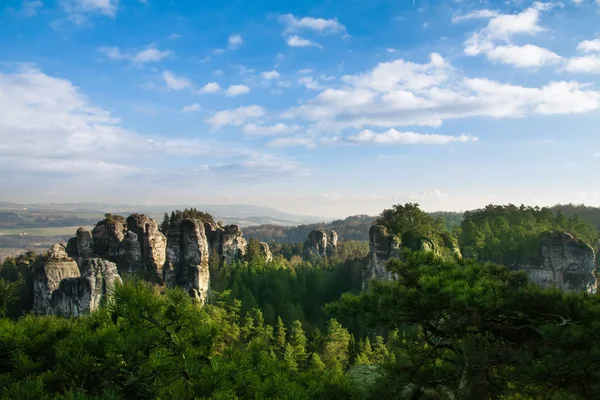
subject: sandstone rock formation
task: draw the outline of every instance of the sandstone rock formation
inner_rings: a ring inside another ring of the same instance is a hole
[[[213,222],[207,222],[204,224],[207,240],[208,238],[209,251],[215,253],[229,263],[240,259],[245,255],[247,243],[239,226],[233,225],[222,226]]]
[[[541,242],[542,265],[525,265],[512,267],[527,272],[531,280],[545,287],[553,286],[565,290],[582,291],[592,293],[597,292],[597,282],[594,274],[595,268],[595,253],[592,247],[586,243],[575,239],[571,234],[564,232],[552,232],[544,235]]]
[[[209,269],[208,265],[209,247],[204,225],[200,221],[192,219],[184,219],[181,223],[175,222],[170,224],[167,234],[167,241],[166,262],[164,270],[164,279],[168,286],[180,286],[185,290],[193,297],[198,298],[201,302],[205,302],[208,296],[209,284]]]
[[[362,286],[364,291],[367,287],[369,281],[373,279],[382,280],[390,280],[395,279],[395,275],[387,270],[386,265],[387,261],[391,258],[400,256],[401,250],[401,243],[399,238],[389,233],[386,227],[379,225],[372,225],[369,231],[369,253],[367,258],[363,275],[363,281]]]
[[[307,239],[304,244],[304,255],[309,258],[317,255],[323,257],[333,255],[337,249],[338,234],[332,229],[329,235],[322,229],[310,231]]]
[[[132,214],[126,220],[123,216],[107,214],[93,229],[91,233],[83,228],[78,229],[75,237],[69,240],[66,249],[59,245],[52,247],[50,256],[35,283],[35,302],[34,311],[41,314],[55,314],[69,316],[76,316],[95,310],[103,299],[113,291],[115,282],[121,279],[120,274],[135,274],[156,283],[163,283],[170,287],[179,286],[204,303],[208,297],[209,285],[208,259],[211,249],[228,262],[243,258],[246,250],[246,242],[238,225],[224,226],[210,222],[203,224],[200,220],[188,219],[172,222],[164,236],[153,219],[141,214]],[[261,245],[267,261],[273,259],[267,243]]]
[[[52,314],[52,309],[51,300],[53,292],[58,289],[62,280],[70,278],[77,278],[81,275],[76,262],[68,256],[64,247],[58,244],[51,246],[46,262],[35,272],[33,287],[34,300],[33,309],[34,313],[43,315]]]
[[[268,244],[264,242],[260,242],[260,245],[262,250],[262,254],[263,254],[265,258],[265,262],[268,263],[272,261],[273,260],[273,256],[271,252]]]
[[[82,315],[88,314],[98,309],[102,304],[108,300],[113,293],[117,282],[121,282],[121,278],[118,273],[116,264],[107,260],[96,258],[92,258],[85,261],[84,268],[80,277],[67,278],[62,280],[57,290],[53,291],[51,298],[51,306],[52,314],[67,317],[78,317]]]

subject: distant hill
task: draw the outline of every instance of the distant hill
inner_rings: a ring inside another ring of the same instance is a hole
[[[155,206],[133,205],[122,205],[102,203],[44,203],[24,204],[0,202],[0,212],[17,212],[27,220],[39,220],[40,214],[46,218],[57,219],[78,217],[97,221],[103,218],[104,213],[122,214],[126,216],[132,213],[144,213],[160,221],[164,213],[179,209],[194,207],[199,210],[209,212],[216,220],[220,219],[226,224],[235,224],[243,226],[262,224],[274,224],[287,226],[319,222],[332,219],[327,217],[311,216],[287,213],[272,208],[241,204],[231,205],[173,205]],[[37,227],[48,226],[44,224],[38,225],[29,223],[26,227]]]

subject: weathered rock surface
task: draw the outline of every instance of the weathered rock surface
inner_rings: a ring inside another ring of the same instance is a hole
[[[233,225],[222,226],[213,222],[206,222],[204,224],[206,235],[209,245],[209,251],[216,254],[224,259],[228,263],[241,259],[245,255],[247,243],[239,226]]]
[[[554,232],[545,234],[541,242],[541,252],[543,261],[541,265],[526,265],[513,267],[527,272],[531,280],[545,287],[557,287],[563,290],[582,291],[596,294],[597,289],[597,281],[594,274],[595,268],[595,253],[592,247],[586,243],[575,239],[571,234],[564,232]]]
[[[114,292],[117,282],[121,282],[121,278],[118,273],[117,267],[115,263],[103,259],[95,258],[90,258],[85,261],[82,275],[77,277],[62,279],[57,290],[53,291],[51,298],[51,308],[53,314],[68,317],[78,317],[95,311],[105,302],[110,298]]]
[[[159,230],[157,225],[154,220],[142,214],[132,214],[127,219],[127,227],[128,231],[135,233],[140,245],[142,263],[144,270],[154,273],[158,276],[162,276],[162,271],[166,261],[166,257],[167,239]]]
[[[185,219],[181,224],[181,233],[182,231],[181,244],[180,259],[177,272],[178,280],[178,284],[189,292],[192,297],[199,298],[201,302],[205,302],[208,296],[209,284],[209,273],[208,260],[209,248],[203,224],[196,220]]]
[[[62,280],[70,278],[76,278],[80,276],[80,272],[76,262],[68,256],[64,247],[58,244],[54,244],[51,248],[48,254],[48,258],[44,264],[36,271],[33,284],[34,301],[33,308],[34,313],[43,315],[52,314],[52,307],[51,303],[52,293],[58,289]]]
[[[332,229],[329,235],[322,229],[310,231],[307,239],[304,244],[304,253],[305,257],[310,257],[317,256],[324,257],[333,255],[337,249],[338,234]]]
[[[391,258],[400,256],[401,250],[401,244],[399,238],[389,233],[387,229],[381,225],[373,225],[369,230],[369,253],[365,265],[362,284],[363,290],[367,288],[369,281],[373,279],[382,280],[390,280],[395,279],[395,275],[387,270],[386,265],[387,261]]]
[[[273,260],[273,256],[271,252],[268,244],[264,242],[260,242],[259,244],[260,244],[263,256],[265,257],[265,262],[268,263],[272,261]]]

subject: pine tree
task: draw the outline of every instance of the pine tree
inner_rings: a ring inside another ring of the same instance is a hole
[[[289,336],[289,343],[294,350],[295,359],[299,365],[303,365],[306,359],[306,346],[307,340],[304,333],[301,322],[297,320],[295,320],[290,329]]]
[[[278,316],[275,331],[275,337],[277,341],[276,345],[278,349],[282,349],[285,348],[286,344],[286,329],[280,316]]]
[[[168,213],[165,212],[163,220],[161,224],[160,231],[164,234],[166,235],[167,232],[169,227],[170,221]]]
[[[298,370],[298,364],[296,358],[295,350],[291,344],[287,343],[284,350],[283,360],[286,366],[290,371],[295,372]]]

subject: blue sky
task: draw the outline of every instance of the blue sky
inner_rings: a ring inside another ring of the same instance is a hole
[[[269,206],[290,212],[337,217],[360,213],[374,214],[395,203],[413,201],[430,210],[463,210],[494,203],[551,205],[561,201],[599,205],[600,137],[600,0],[527,1],[411,0],[334,1],[50,0],[4,0],[0,16],[0,200],[24,202],[79,202],[94,201],[135,204],[251,204]]]

